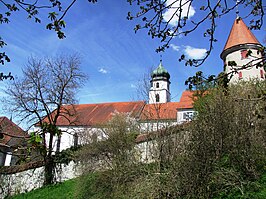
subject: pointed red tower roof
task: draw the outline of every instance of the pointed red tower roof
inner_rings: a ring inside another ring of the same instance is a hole
[[[259,42],[240,17],[236,17],[238,18],[235,20],[233,25],[231,31],[224,48],[223,51],[224,51],[234,46],[240,45],[243,44],[260,44]]]

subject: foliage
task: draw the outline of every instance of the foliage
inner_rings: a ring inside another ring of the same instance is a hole
[[[12,199],[42,198],[47,199],[67,198],[70,199],[82,199],[82,196],[80,194],[80,188],[86,185],[87,189],[87,193],[88,195],[84,198],[96,199],[105,198],[108,187],[104,187],[102,184],[98,184],[97,181],[101,172],[97,172],[95,173],[91,173],[72,180],[68,180],[58,184],[44,187],[27,193],[17,195],[9,198]],[[219,193],[215,199],[222,199],[220,198],[227,199],[240,198],[244,199],[245,198],[264,199],[266,195],[266,173],[261,178],[253,182],[251,186],[247,190],[247,192],[243,195],[239,192],[224,193],[224,192]],[[138,198],[143,199],[148,197],[142,189],[138,189],[139,197],[130,197],[130,195],[127,195],[127,198]],[[144,184],[147,182],[143,181],[141,182]],[[99,186],[96,192],[96,186]],[[132,185],[130,189],[133,189]]]
[[[265,133],[266,107],[265,94],[266,86],[265,82],[243,82],[242,84],[230,86],[226,95],[223,90],[218,88],[214,90],[198,100],[195,104],[195,108],[198,112],[197,118],[191,124],[189,128],[191,135],[190,142],[187,149],[186,161],[182,163],[181,170],[183,176],[180,180],[183,194],[192,197],[206,198],[213,197],[217,194],[223,192],[227,194],[233,191],[238,190],[241,194],[245,193],[247,187],[265,171],[266,154],[265,145],[266,141]]]
[[[204,198],[224,197],[228,195],[233,197],[237,195],[244,198],[250,195],[254,194],[259,197],[257,193],[260,189],[261,183],[257,181],[265,171],[266,154],[265,145],[266,141],[265,132],[266,117],[265,108],[266,87],[265,82],[255,82],[244,82],[237,85],[231,85],[225,94],[224,88],[216,87],[197,99],[195,103],[195,108],[198,113],[196,119],[190,123],[183,126],[179,126],[168,128],[164,132],[160,132],[157,137],[150,141],[153,159],[152,163],[144,164],[136,159],[128,159],[129,154],[133,156],[121,143],[128,143],[120,137],[116,137],[116,141],[108,144],[108,139],[104,142],[98,142],[98,147],[91,148],[85,154],[93,153],[95,158],[100,151],[104,151],[109,158],[108,166],[102,172],[98,173],[95,183],[83,188],[83,190],[90,190],[93,197],[112,198]],[[117,156],[113,155],[118,153],[119,149],[125,149]],[[102,193],[101,197],[95,193]],[[81,191],[85,196],[87,192]],[[120,125],[117,121],[115,124]]]
[[[86,198],[87,194],[90,194],[91,191],[94,193],[101,192],[100,190],[105,189],[105,195],[101,198],[120,198],[119,195],[114,195],[117,193],[125,194],[128,190],[127,185],[130,182],[137,176],[141,173],[137,170],[138,158],[135,154],[135,139],[138,132],[138,128],[134,120],[123,114],[115,114],[111,121],[106,124],[102,130],[104,133],[106,138],[103,140],[95,141],[84,146],[80,151],[78,160],[81,162],[84,168],[84,174],[97,170],[104,170],[98,176],[97,181],[97,185],[92,186],[97,190],[87,190],[89,185],[82,183],[79,190],[82,198]],[[97,196],[96,198],[101,196]]]

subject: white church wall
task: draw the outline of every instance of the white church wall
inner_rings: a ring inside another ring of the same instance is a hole
[[[177,115],[177,124],[182,124],[182,123],[190,121],[195,117],[196,111],[195,111],[192,109],[186,109],[184,110],[178,110]]]
[[[88,127],[71,127],[73,128],[65,127],[59,127],[62,132],[60,146],[60,151],[64,150],[71,147],[75,145],[75,141],[77,145],[82,145],[88,143],[92,141],[101,140],[105,138],[106,136],[102,128]],[[53,149],[56,149],[56,142],[54,145],[55,148]],[[78,136],[76,137],[75,138],[75,133]]]

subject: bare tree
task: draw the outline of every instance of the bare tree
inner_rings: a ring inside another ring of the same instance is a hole
[[[66,109],[61,105],[66,104],[76,104],[75,94],[85,81],[86,77],[80,70],[80,58],[76,55],[66,55],[53,58],[42,59],[30,57],[23,71],[23,76],[11,82],[6,90],[7,97],[4,101],[9,111],[17,118],[21,118],[21,121],[26,121],[31,127],[36,124],[40,127],[40,131],[36,131],[31,134],[31,143],[40,148],[45,164],[45,184],[49,184],[53,183],[53,172],[54,168],[53,149],[54,136],[60,136],[61,132],[56,126],[59,116],[69,116],[70,112],[74,113],[72,110]]]

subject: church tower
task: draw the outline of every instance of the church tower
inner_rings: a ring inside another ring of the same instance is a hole
[[[237,17],[233,25],[230,33],[224,48],[220,56],[224,63],[224,72],[229,74],[230,82],[231,83],[237,82],[242,79],[247,81],[253,78],[261,79],[265,79],[265,71],[263,67],[256,67],[256,63],[262,60],[262,53],[258,51],[262,46],[253,34],[248,28],[240,17]],[[233,62],[237,63],[231,66]],[[250,55],[250,51],[252,52]]]
[[[170,102],[170,75],[164,67],[163,68],[162,61],[160,61],[160,63],[158,67],[151,73],[151,82],[150,80],[151,86],[149,92],[149,104],[159,103],[163,103]]]

